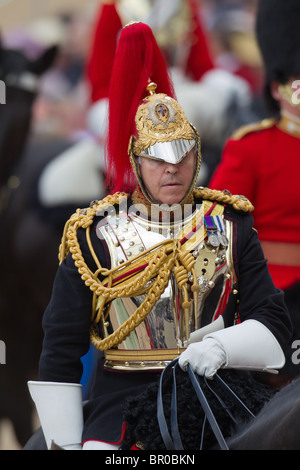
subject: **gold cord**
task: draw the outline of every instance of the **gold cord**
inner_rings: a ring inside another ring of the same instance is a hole
[[[183,295],[182,307],[184,311],[184,317],[187,329],[191,303],[189,299],[187,284],[189,272],[194,272],[195,259],[191,253],[183,249],[179,240],[169,239],[162,242],[118,266],[111,269],[102,267],[91,244],[90,235],[90,228],[97,213],[102,212],[116,204],[120,204],[121,199],[130,197],[124,193],[116,193],[105,198],[86,209],[78,209],[69,220],[65,226],[59,251],[59,259],[60,265],[69,252],[70,252],[80,275],[85,284],[93,293],[93,310],[91,320],[90,340],[99,350],[107,350],[116,346],[129,336],[132,331],[143,321],[159,299],[167,286],[172,271],[174,274],[176,282]],[[145,299],[132,315],[114,332],[103,339],[99,337],[96,326],[101,320],[105,322],[106,305],[116,298],[137,296],[142,292],[147,292]],[[227,193],[206,188],[196,188],[194,192],[195,198],[207,199],[232,205],[236,210],[250,211],[254,209],[251,203],[242,196],[233,196]],[[77,232],[79,228],[86,229],[86,236],[88,245],[97,267],[96,273],[90,270],[84,259],[78,241]],[[141,258],[143,263],[147,262],[147,266],[129,279],[126,278],[126,273],[134,267],[138,267],[141,263]],[[194,275],[194,282],[192,288],[195,303],[199,289]],[[113,286],[114,282],[121,274],[125,274],[124,279]],[[145,287],[149,282],[149,288]],[[99,277],[104,278],[101,282]]]
[[[197,187],[194,191],[194,198],[207,199],[211,201],[215,201],[221,203],[232,205],[234,209],[245,212],[251,212],[254,210],[254,206],[251,203],[245,196],[239,195],[233,195],[229,192],[225,190],[224,191],[214,190],[209,188],[203,187]]]

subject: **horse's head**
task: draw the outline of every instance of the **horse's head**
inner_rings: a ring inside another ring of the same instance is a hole
[[[33,60],[27,57],[25,53],[19,50],[7,49],[3,47],[0,37],[0,83],[1,87],[0,106],[0,187],[6,183],[18,160],[23,150],[30,128],[32,106],[35,98],[38,92],[39,78],[52,66],[58,51],[58,47],[54,46],[48,48],[37,58]]]
[[[7,90],[11,89],[16,89],[25,91],[35,95],[38,90],[38,81],[41,75],[45,73],[52,65],[57,54],[58,50],[57,46],[52,46],[47,49],[37,58],[33,60],[27,57],[25,53],[21,50],[7,49],[3,47],[2,42],[0,37],[0,80],[4,82]]]

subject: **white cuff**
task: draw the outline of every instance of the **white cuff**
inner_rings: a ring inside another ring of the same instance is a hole
[[[285,363],[285,357],[280,345],[275,337],[267,327],[260,322],[255,320],[248,320],[234,326],[226,328],[220,331],[210,333],[203,338],[213,338],[217,340],[226,352],[226,363],[223,368],[243,369],[261,371],[266,371],[272,373],[279,373],[274,369],[279,369],[283,367]]]
[[[48,450],[50,449],[52,441],[59,446],[66,450],[77,450],[81,449],[83,422],[82,393],[82,386],[77,384],[35,381],[29,381],[28,386],[32,398],[35,403],[38,414],[45,438]]]
[[[206,335],[215,331],[216,331],[220,330],[224,328],[224,321],[222,316],[219,316],[216,320],[201,328],[191,333],[190,338],[190,343],[193,343],[201,341],[204,337]]]

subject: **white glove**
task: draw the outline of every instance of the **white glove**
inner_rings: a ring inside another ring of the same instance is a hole
[[[211,379],[216,373],[226,362],[226,354],[221,344],[215,338],[207,338],[200,342],[190,344],[187,349],[183,352],[179,358],[179,364],[182,369],[186,370],[189,363],[192,369],[192,370],[201,376],[204,376]]]
[[[252,370],[259,371],[266,371],[272,373],[278,373],[277,369],[282,368],[285,362],[285,357],[280,345],[275,337],[269,329],[259,321],[253,320],[248,320],[237,325],[209,333],[205,336],[201,342],[190,344],[187,349],[183,352],[179,358],[179,365],[184,371],[189,363],[194,371],[201,375],[212,378],[219,368]]]

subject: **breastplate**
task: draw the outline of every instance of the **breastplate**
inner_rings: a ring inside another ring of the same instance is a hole
[[[108,248],[112,268],[120,266],[126,261],[138,258],[143,266],[143,254],[170,240],[180,240],[183,253],[191,255],[195,261],[191,271],[186,270],[185,295],[182,291],[180,277],[173,269],[170,273],[166,288],[144,320],[120,343],[116,347],[105,352],[106,358],[105,366],[120,369],[161,369],[188,345],[190,333],[216,319],[224,310],[229,295],[235,282],[235,275],[232,259],[232,229],[231,222],[224,219],[223,215],[204,217],[204,207],[200,206],[179,221],[150,222],[136,213],[121,212],[116,215],[108,216],[97,228]],[[155,280],[150,280],[145,286],[145,292],[127,297],[116,298],[108,304],[102,332],[105,337],[109,332],[118,330],[142,303],[151,284]]]

